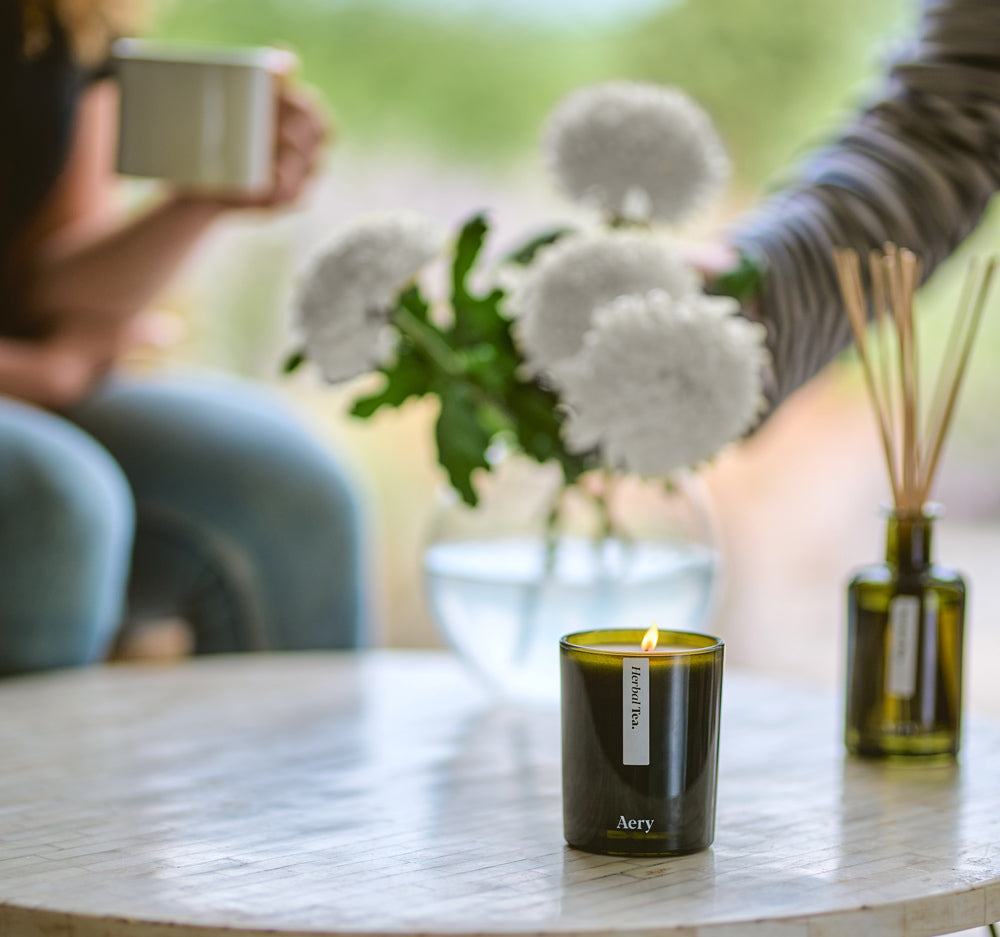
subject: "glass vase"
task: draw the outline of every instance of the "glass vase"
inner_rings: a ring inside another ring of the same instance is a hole
[[[960,573],[932,561],[933,532],[938,513],[933,508],[917,513],[887,513],[885,562],[858,570],[848,586],[848,644],[845,743],[850,754],[912,761],[953,760],[960,747],[964,626],[966,587]]]
[[[561,493],[559,468],[513,457],[480,482],[481,502],[475,509],[462,504],[449,489],[441,496],[423,558],[425,589],[432,617],[442,637],[499,695],[516,701],[557,705],[559,697],[559,638],[571,632],[615,628],[644,629],[655,623],[667,630],[705,631],[713,607],[719,580],[719,560],[713,513],[707,489],[698,477],[685,474],[666,486],[626,478],[617,480],[607,500],[596,499],[577,488]]]

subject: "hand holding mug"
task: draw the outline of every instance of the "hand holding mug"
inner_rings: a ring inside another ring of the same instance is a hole
[[[323,151],[331,136],[330,125],[314,98],[303,89],[293,86],[286,80],[282,80],[277,93],[274,150],[271,187],[265,193],[243,197],[237,196],[230,201],[235,207],[276,208],[295,203],[321,165]]]
[[[316,172],[329,129],[320,107],[291,77],[297,66],[296,56],[279,49],[209,48],[191,44],[169,45],[125,39],[116,45],[116,62],[121,88],[121,123],[117,168],[125,174],[157,178],[170,183],[182,199],[220,208],[274,208],[293,203]]]

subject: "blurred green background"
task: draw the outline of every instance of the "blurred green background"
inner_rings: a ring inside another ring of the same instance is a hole
[[[552,204],[536,148],[545,115],[563,95],[582,84],[621,77],[676,84],[697,99],[714,117],[733,157],[734,177],[725,203],[690,233],[697,238],[736,215],[762,193],[786,180],[798,159],[876,91],[887,64],[912,35],[917,13],[915,1],[771,0],[686,0],[664,3],[648,0],[395,0],[164,0],[152,25],[152,34],[166,39],[254,45],[286,44],[301,57],[303,78],[318,89],[335,113],[342,143],[330,166],[334,190],[347,189],[349,198],[328,197],[326,230],[357,212],[377,208],[428,208],[427,191],[439,191],[440,214],[449,222],[482,206],[502,213],[516,202],[515,221],[541,224]],[[293,245],[283,235],[247,235],[242,251],[219,262],[228,272],[211,287],[217,325],[209,337],[209,353],[234,370],[265,377],[273,365],[273,347],[281,328],[274,315],[305,242],[323,237],[325,223],[319,218]],[[988,318],[967,391],[981,404],[962,407],[954,447],[973,455],[988,426],[986,402],[1000,394],[1000,375],[984,363],[1000,351],[1000,319]],[[961,254],[924,292],[927,358],[938,348],[957,295],[956,275],[965,267]],[[997,225],[991,219],[970,242],[969,250],[984,250],[997,242]],[[368,204],[355,197],[360,188],[346,183],[361,168]],[[418,173],[399,174],[405,164],[422,166],[433,178],[428,187]],[[495,198],[499,204],[476,204],[474,198]]]
[[[436,642],[419,600],[419,549],[433,510],[432,492],[439,479],[430,449],[430,412],[419,403],[360,425],[342,415],[351,392],[277,380],[278,364],[290,341],[285,324],[286,295],[303,254],[337,225],[363,211],[417,208],[450,223],[483,206],[493,211],[501,241],[570,211],[549,188],[537,149],[540,126],[553,105],[572,88],[612,77],[650,80],[679,85],[711,112],[730,151],[735,174],[724,201],[682,235],[705,238],[786,178],[797,160],[876,91],[887,64],[912,34],[917,3],[861,0],[687,0],[670,4],[648,0],[454,0],[164,0],[150,33],[166,39],[291,47],[301,58],[303,79],[318,89],[336,116],[340,139],[313,199],[301,210],[277,221],[234,221],[223,227],[170,299],[189,322],[190,335],[181,357],[279,383],[354,468],[369,505],[383,640],[400,645]],[[804,572],[789,558],[784,588],[797,576],[814,577],[820,591],[787,620],[788,634],[810,620],[798,642],[818,640],[826,651],[812,671],[829,679],[835,666],[842,580],[851,564],[876,558],[879,549],[876,513],[881,469],[855,367],[849,359],[833,368],[758,439],[712,472],[740,583],[739,551],[761,553],[757,530],[748,528],[748,500],[773,497],[771,533],[792,530],[786,514],[844,502],[852,465],[867,486],[857,500],[866,507],[864,535]],[[1000,377],[990,362],[1000,351],[1000,322],[994,314],[986,323],[941,481],[942,496],[956,520],[1000,516],[1000,455],[991,403],[1000,393]],[[930,360],[939,346],[958,294],[961,257],[949,262],[922,297],[923,350]],[[987,222],[968,246],[979,251],[996,245],[996,223]],[[771,604],[756,610],[774,634],[783,633]],[[738,661],[755,662],[750,642],[732,645]],[[803,656],[793,638],[788,666],[801,672]],[[827,454],[804,465],[803,452]],[[769,556],[779,569],[785,560],[780,551]],[[784,547],[797,549],[790,532]]]
[[[410,145],[416,141],[443,157],[502,170],[532,153],[542,119],[559,97],[581,84],[620,76],[676,84],[695,97],[714,116],[733,154],[739,188],[754,190],[781,168],[845,106],[862,98],[865,80],[878,71],[892,38],[903,34],[908,5],[898,0],[871,3],[866,0],[768,0],[757,5],[740,0],[694,0],[662,4],[615,2],[574,4],[542,0],[528,4],[307,0],[171,0],[155,23],[154,34],[165,38],[262,45],[285,42],[301,56],[305,75],[334,105],[345,137],[358,146]]]

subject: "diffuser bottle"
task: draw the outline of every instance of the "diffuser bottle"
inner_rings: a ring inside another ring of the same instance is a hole
[[[892,512],[888,514],[885,563],[858,570],[848,586],[848,651],[845,742],[848,750],[856,755],[905,759],[952,759],[959,751],[962,695],[963,643],[966,587],[959,573],[932,562],[932,536],[936,514],[931,510],[913,513]]]
[[[848,588],[848,656],[846,701],[845,742],[850,753],[920,763],[954,760],[960,746],[964,628],[966,589],[961,575],[932,561],[932,537],[936,514],[927,505],[977,332],[1000,259],[999,255],[971,263],[933,387],[922,389],[913,299],[921,280],[921,263],[912,252],[887,243],[884,251],[869,254],[869,299],[859,257],[853,250],[835,250],[834,258],[842,295],[882,445],[895,510],[888,515],[885,563],[858,571]],[[868,313],[873,316],[875,343],[869,344]]]

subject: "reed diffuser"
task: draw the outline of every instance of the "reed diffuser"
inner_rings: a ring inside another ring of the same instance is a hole
[[[971,263],[930,395],[923,394],[913,302],[920,279],[920,261],[909,251],[889,244],[867,258],[874,327],[869,328],[861,261],[853,250],[835,250],[837,274],[887,466],[893,505],[887,510],[885,562],[858,570],[848,586],[848,648],[845,743],[851,754],[911,761],[952,760],[960,747],[964,627],[966,587],[961,574],[932,560],[932,529],[941,509],[928,501],[996,266],[996,258]]]

